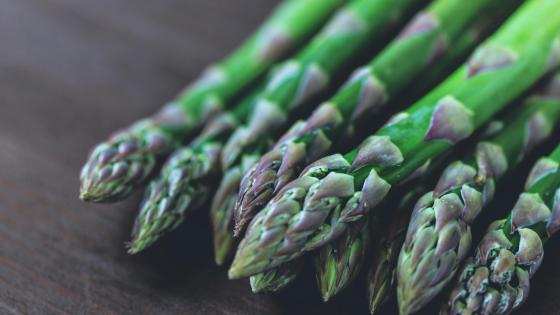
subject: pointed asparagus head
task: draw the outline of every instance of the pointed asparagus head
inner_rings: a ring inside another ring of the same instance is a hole
[[[560,219],[560,174],[558,163],[560,150],[558,148],[551,156],[540,160],[534,167],[526,183],[528,187],[525,192],[520,195],[510,214],[506,219],[493,222],[477,248],[473,257],[467,261],[451,293],[447,304],[442,307],[442,314],[508,314],[523,304],[529,295],[530,279],[540,267],[544,253],[544,242],[558,231]]]
[[[250,284],[253,293],[271,293],[280,291],[297,279],[303,268],[304,264],[304,258],[296,259],[273,269],[250,277]]]
[[[543,244],[537,233],[530,229],[524,228],[518,230],[519,244],[517,250],[499,227],[505,222],[503,220],[492,225],[499,228],[492,230],[485,236],[475,254],[474,259],[468,260],[462,271],[457,285],[451,292],[449,304],[441,313],[446,314],[508,314],[514,309],[525,301],[529,293],[529,282],[532,275],[540,264],[543,256]]]
[[[299,178],[286,185],[252,221],[238,249],[229,274],[231,278],[245,277],[272,268],[301,256],[305,252],[315,250],[342,236],[353,224],[364,217],[389,191],[390,185],[380,178],[373,168],[361,187],[356,189],[354,176],[348,173],[350,163],[339,153],[319,160],[309,166]]]
[[[80,199],[89,202],[113,202],[126,198],[138,187],[142,185],[153,173],[159,162],[167,156],[177,145],[178,139],[174,139],[173,132],[166,131],[189,129],[190,124],[182,111],[177,104],[170,104],[154,116],[136,123],[128,128],[117,132],[106,141],[96,146],[90,154],[88,160],[82,169],[80,176]]]
[[[316,270],[316,278],[320,293],[324,301],[327,302],[350,284],[360,272],[369,239],[369,232],[367,219],[362,219],[350,229],[343,236],[331,243],[321,248],[318,253],[315,260]]]
[[[379,226],[379,231],[373,239],[371,267],[367,276],[367,290],[369,301],[369,309],[371,314],[376,314],[381,308],[386,303],[395,296],[397,281],[397,274],[396,270],[400,251],[405,239],[411,209],[415,206],[415,201],[418,207],[432,201],[432,192],[424,193],[426,190],[423,185],[418,185],[412,190],[401,196],[400,201],[390,218],[389,224]]]
[[[241,165],[234,167],[228,169],[225,173],[213,199],[211,209],[211,220],[213,228],[214,254],[216,263],[220,266],[224,264],[226,260],[230,258],[236,242],[233,235],[234,217],[234,209],[240,182],[243,173],[255,163],[257,157],[251,156],[246,156],[243,160]]]
[[[419,310],[432,300],[449,282],[455,274],[461,261],[465,258],[471,245],[472,237],[470,230],[470,225],[480,212],[485,204],[492,198],[496,178],[500,178],[507,169],[508,162],[501,148],[494,144],[487,142],[480,142],[476,149],[476,167],[465,164],[460,161],[453,162],[445,169],[436,186],[434,191],[430,193],[429,198],[423,197],[415,207],[408,229],[406,238],[399,257],[397,274],[398,278],[398,301],[401,314],[411,314]]]
[[[274,148],[264,155],[252,169],[246,173],[241,183],[239,195],[236,205],[235,214],[236,226],[235,230],[236,236],[241,235],[254,215],[263,208],[278,191],[297,176],[308,162],[322,156],[328,151],[332,144],[325,134],[325,129],[333,129],[342,124],[342,118],[340,112],[331,104],[322,104],[306,121],[296,122],[283,137],[282,136]]]
[[[286,185],[252,221],[238,249],[229,273],[231,278],[246,277],[267,270],[298,257],[303,253],[307,243],[333,210],[339,207],[343,207],[346,200],[353,196],[354,192],[353,176],[335,171],[348,168],[349,164],[341,155],[335,155],[318,161],[302,176]]]
[[[208,194],[208,187],[207,182],[217,167],[219,159],[220,145],[215,143],[209,143],[194,148],[188,147],[177,150],[164,166],[160,177],[152,181],[148,187],[132,232],[132,240],[129,244],[129,253],[134,254],[140,252],[154,243],[165,234],[173,230],[183,222],[188,214],[198,207],[205,201]]]
[[[410,227],[417,227],[409,231],[399,259],[398,268],[398,298],[400,314],[405,315],[412,314],[421,308],[439,292],[441,286],[446,284],[449,278],[454,274],[449,270],[456,267],[457,256],[462,256],[466,254],[465,243],[470,243],[470,234],[463,232],[464,228],[457,219],[461,212],[462,206],[460,199],[455,195],[448,195],[435,201],[432,207],[422,209],[422,214],[414,216]],[[436,223],[437,219],[445,212],[449,213],[444,231],[440,233],[440,229],[445,226]]]
[[[386,248],[381,250],[377,253],[375,264],[376,262],[375,269],[372,269],[369,274],[368,289],[369,306],[370,314],[376,314],[379,310],[389,299],[391,294],[390,290],[394,288],[393,284],[395,276],[393,271],[389,263],[389,258],[390,254]]]
[[[318,179],[310,177],[302,177],[285,186],[278,196],[273,199],[269,205],[255,216],[248,228],[247,232],[240,244],[238,248],[232,265],[229,271],[229,277],[232,279],[246,277],[271,269],[281,263],[275,261],[274,256],[281,246],[281,243],[288,228],[290,218],[296,215],[302,211],[304,199],[311,187],[318,182]]]

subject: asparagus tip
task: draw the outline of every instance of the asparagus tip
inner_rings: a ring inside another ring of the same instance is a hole
[[[139,226],[137,221],[134,226],[131,238],[131,241],[126,243],[125,245],[127,249],[128,254],[134,255],[139,253],[143,251],[153,245],[158,238],[150,237],[149,233],[145,230],[140,227]]]
[[[251,262],[251,265],[247,264],[247,261],[240,260],[234,259],[234,260],[228,272],[228,276],[230,280],[234,280],[242,278],[246,278],[264,271],[263,268],[256,268],[255,262]]]
[[[93,197],[89,192],[84,190],[85,189],[81,189],[79,193],[79,199],[85,202],[89,202],[93,201]]]
[[[409,315],[413,313],[414,312],[411,307],[411,302],[410,304],[408,300],[401,299],[399,296],[398,302],[399,310],[399,314],[402,315]]]
[[[231,249],[230,251],[231,246],[228,241],[228,244],[224,244],[216,245],[214,253],[214,259],[217,266],[223,266],[228,258],[230,254]]]
[[[231,280],[235,280],[239,279],[243,277],[241,273],[241,270],[234,265],[232,265],[229,270],[228,273],[228,278]]]
[[[126,243],[125,246],[127,248],[127,252],[128,254],[133,255],[137,254],[146,248],[144,247],[146,246],[142,246],[140,242],[137,241],[139,240],[133,240],[131,241]]]
[[[390,294],[385,290],[382,290],[371,293],[369,307],[370,314],[375,314],[379,312],[379,311],[385,303],[387,301],[383,298],[388,298],[387,294]]]
[[[112,196],[110,192],[103,188],[103,184],[90,182],[89,185],[82,184],[80,188],[79,197],[82,201],[86,202],[95,203],[100,203],[105,202],[111,200],[115,196]]]
[[[220,237],[214,236],[214,260],[217,266],[223,266],[230,258],[235,245],[232,238],[222,235],[217,235]]]
[[[244,218],[240,218],[239,220],[235,222],[234,231],[234,235],[237,239],[238,238],[242,236],[244,231],[244,227],[246,226],[246,219]]]
[[[223,266],[224,262],[224,259],[223,258],[218,256],[219,255],[215,255],[214,260],[215,264],[220,267]]]
[[[249,281],[252,293],[256,294],[263,293],[264,293],[265,290],[263,289],[265,288],[262,284],[262,278],[258,276],[254,276],[250,278],[250,281]]]
[[[245,193],[240,193],[235,205],[234,214],[235,219],[234,222],[234,237],[241,237],[244,233],[246,231],[247,227],[254,216],[260,209],[259,206],[255,204],[255,200],[250,200],[249,194]],[[263,198],[263,194],[261,194],[260,197],[253,197],[253,199]],[[264,204],[259,203],[259,205],[264,206]],[[238,190],[242,191],[243,187]]]
[[[251,286],[251,289],[252,293],[257,294],[261,293],[261,288],[257,287],[255,287]]]
[[[337,280],[333,279],[329,279],[332,281],[320,281],[322,282],[317,285],[319,285],[319,289],[323,302],[328,302],[332,297],[336,295],[337,291],[337,286],[335,282],[333,282]]]
[[[130,195],[137,186],[143,182],[143,181],[153,169],[155,163],[152,159],[146,158],[141,161],[132,160],[131,156],[134,149],[133,145],[128,143],[120,144],[116,143],[108,144],[104,143],[96,147],[81,170],[79,178],[80,182],[80,191],[79,195],[80,199],[87,202],[104,203],[108,203],[118,201],[124,199]]]

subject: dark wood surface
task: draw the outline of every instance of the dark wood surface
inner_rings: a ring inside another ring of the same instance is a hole
[[[117,128],[154,111],[165,101],[169,99],[207,64],[221,57],[243,39],[260,21],[276,0],[0,0],[0,314],[363,314],[367,314],[363,281],[359,281],[340,297],[327,304],[321,303],[309,272],[287,292],[273,296],[252,295],[246,281],[227,281],[225,270],[213,266],[207,215],[201,214],[148,252],[134,257],[126,255],[123,244],[127,241],[139,196],[117,205],[95,206],[82,203],[77,198],[78,174],[89,148]],[[518,314],[559,314],[560,303],[556,293],[560,286],[560,256],[552,243],[543,267],[535,280],[531,300]],[[388,307],[383,314],[395,314],[394,308]]]

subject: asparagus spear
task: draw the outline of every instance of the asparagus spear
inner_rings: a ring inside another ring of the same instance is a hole
[[[241,122],[251,116],[248,126],[237,128],[232,137],[249,130],[254,135],[263,136],[270,128],[281,125],[287,117],[286,111],[292,110],[327,88],[330,78],[344,71],[347,64],[358,55],[368,43],[381,37],[395,21],[394,16],[399,16],[419,0],[354,0],[340,10],[323,29],[297,56],[279,65],[267,80],[263,91],[256,98],[249,111],[244,105],[241,109],[236,108],[232,113],[236,121]],[[191,204],[195,205],[203,202],[205,194],[193,194],[199,191],[191,187],[203,187],[209,189],[207,182],[214,176],[213,169],[195,165],[206,160],[190,159],[190,152],[181,163],[175,163],[182,170],[194,169],[204,171],[193,176],[189,176],[188,172],[175,183],[166,175],[178,172],[165,164],[164,169],[171,169],[154,181],[161,183],[168,183],[167,186],[174,186],[173,194],[193,201],[165,209],[166,196],[172,187],[159,189],[153,197],[147,199],[140,213],[164,207],[165,211],[159,211],[148,221],[140,220],[139,230],[145,230],[147,234],[154,225],[152,221],[174,221],[157,230],[160,235],[176,226],[175,222],[180,219],[180,215],[188,212]],[[203,152],[202,147],[221,147],[226,139],[206,136],[203,141],[181,151]],[[251,156],[244,156],[237,165],[224,177],[229,184],[238,172],[242,171],[243,164],[249,163]],[[211,212],[217,216],[224,204],[221,200],[212,202],[218,207]],[[151,233],[147,237],[154,239],[159,236]],[[223,189],[216,196],[224,196]],[[148,193],[151,194],[155,192],[150,189]],[[158,191],[166,195],[157,195]],[[240,183],[237,179],[235,187]]]
[[[297,259],[295,260],[276,268],[270,270],[250,277],[250,283],[253,293],[270,293],[280,291],[293,282],[302,271],[304,263],[304,259]]]
[[[532,0],[519,9],[495,34],[474,52],[469,61],[438,87],[407,110],[399,114],[384,127],[368,138],[358,147],[345,155],[337,154],[329,156],[309,165],[299,178],[287,184],[253,220],[239,246],[233,263],[229,271],[230,278],[246,277],[269,269],[301,256],[303,252],[316,249],[340,236],[352,223],[361,218],[383,199],[393,185],[402,181],[420,169],[433,158],[449,150],[456,143],[468,137],[478,128],[552,69],[558,65],[556,45],[560,28],[560,0]]]
[[[183,139],[215,113],[223,108],[256,80],[275,63],[308,39],[345,0],[289,0],[284,3],[273,13],[259,30],[223,61],[210,67],[193,83],[186,88],[177,98],[154,115],[116,132],[106,141],[98,145],[92,150],[80,176],[81,186],[80,198],[86,201],[97,202],[109,202],[123,199],[150,177],[159,162],[179,146]]]
[[[462,159],[449,164],[442,174],[429,197],[424,197],[414,210],[407,233],[406,240],[400,254],[398,264],[398,295],[400,314],[404,315],[416,312],[437,296],[452,278],[470,248],[472,238],[470,228],[476,217],[492,199],[496,185],[506,171],[515,167],[531,149],[550,135],[553,127],[560,119],[560,73],[549,84],[544,93],[529,99],[504,120],[504,129],[496,135],[478,143],[473,153]]]
[[[414,204],[417,197],[427,190],[421,185],[409,192],[403,197],[396,210],[391,221],[383,231],[376,247],[372,250],[373,254],[367,278],[367,289],[370,313],[375,314],[394,294],[396,287],[396,270],[399,252],[405,238],[410,209]]]
[[[416,15],[395,40],[367,65],[357,70],[335,96],[321,105],[307,121],[298,121],[268,153],[264,154],[257,164],[244,176],[235,209],[236,235],[240,235],[255,214],[287,183],[295,178],[305,165],[326,155],[336,143],[345,139],[349,132],[344,132],[359,119],[369,117],[398,94],[425,69],[434,64],[456,64],[463,52],[475,46],[480,36],[491,25],[487,21],[490,17],[495,18],[506,15],[519,1],[503,1],[498,5],[489,0],[464,1],[460,0],[438,0]],[[435,73],[440,75],[426,78],[429,83],[435,83],[442,78],[441,73]],[[452,58],[448,60],[440,60],[448,55]]]
[[[348,286],[356,277],[359,274],[368,245],[369,241],[369,236],[368,219],[363,219],[346,232],[341,238],[321,248],[315,258],[316,274],[317,283],[322,297],[325,302]]]
[[[507,218],[493,223],[477,248],[473,257],[469,258],[451,292],[448,304],[443,307],[442,314],[508,314],[525,302],[529,295],[530,279],[540,267],[544,253],[543,244],[559,229],[560,215],[560,145],[551,155],[538,161],[527,179],[525,192],[521,194]]]

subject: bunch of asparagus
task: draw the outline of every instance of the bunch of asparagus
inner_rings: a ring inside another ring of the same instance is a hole
[[[184,222],[195,211],[208,210],[213,228],[215,260],[218,265],[226,264],[235,253],[228,275],[232,279],[249,277],[253,292],[278,292],[297,279],[308,259],[312,259],[319,290],[325,302],[340,292],[367,270],[367,294],[372,315],[396,295],[401,315],[418,312],[460,275],[441,314],[507,314],[527,300],[530,277],[537,271],[544,251],[543,243],[556,232],[560,207],[560,148],[536,164],[509,218],[493,223],[474,255],[461,269],[461,265],[469,255],[475,218],[490,204],[503,176],[519,176],[514,167],[534,157],[531,152],[552,137],[560,118],[560,26],[560,0],[285,0],[258,31],[222,62],[211,67],[156,114],[121,130],[93,149],[81,174],[81,199],[91,202],[113,202],[123,199],[146,184],[146,190],[128,245],[131,255],[144,250]],[[371,121],[391,115],[385,125],[372,126]],[[350,143],[361,143],[349,152],[339,152]],[[402,109],[403,99],[412,104]]]

